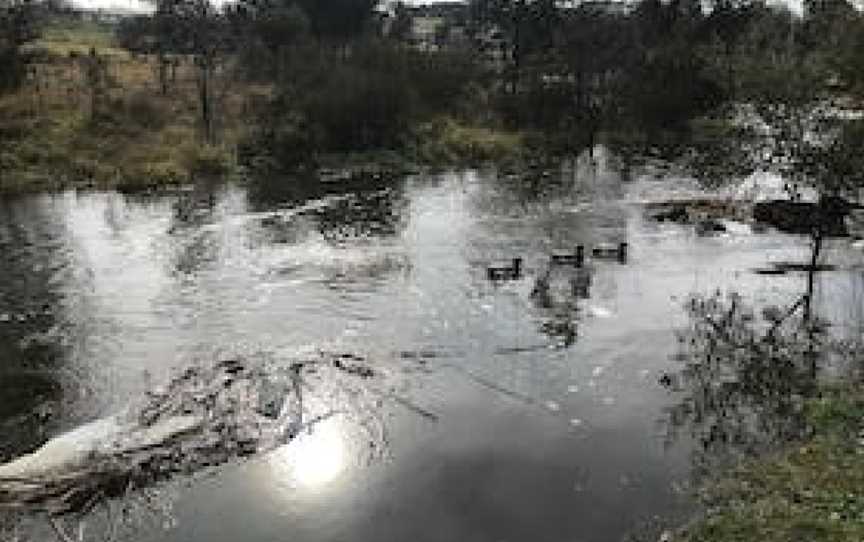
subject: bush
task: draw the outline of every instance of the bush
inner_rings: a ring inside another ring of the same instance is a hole
[[[373,41],[355,44],[350,53],[340,57],[308,51],[300,60],[298,53],[306,50],[298,47],[284,57],[289,60],[291,77],[278,81],[278,96],[262,116],[261,127],[248,146],[252,156],[268,156],[284,167],[306,162],[322,154],[404,149],[416,126],[437,116],[449,116],[470,101],[469,87],[476,70],[468,56],[452,54],[428,55]]]
[[[189,176],[187,172],[175,163],[171,162],[156,162],[145,164],[141,166],[133,168],[125,172],[123,183],[126,187],[145,187],[177,184],[181,184],[189,181]]]
[[[167,115],[165,109],[160,102],[159,98],[146,91],[137,91],[130,94],[126,99],[124,104],[126,116],[129,120],[136,125],[149,130],[158,130],[163,128],[167,121]]]
[[[521,134],[488,128],[462,125],[450,118],[441,118],[420,127],[416,134],[418,142],[417,153],[422,161],[429,162],[479,162],[497,160],[520,154],[523,149],[524,138]]]
[[[183,155],[181,159],[182,166],[190,173],[195,174],[218,176],[228,173],[232,168],[233,159],[229,150],[223,146],[215,145],[206,144],[191,146],[183,150]]]
[[[315,92],[309,92],[300,104],[301,115],[305,120],[318,147],[330,151],[355,151],[398,146],[402,135],[407,132],[418,112],[418,100],[414,88],[398,74],[370,71],[347,65],[335,67]]]

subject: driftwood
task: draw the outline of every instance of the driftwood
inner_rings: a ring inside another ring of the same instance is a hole
[[[849,235],[845,219],[856,206],[839,197],[825,197],[820,203],[798,202],[780,200],[761,202],[754,205],[753,216],[755,220],[772,226],[783,232],[798,234],[809,234],[816,229],[820,230],[824,236],[833,237],[845,237]]]
[[[719,224],[717,220],[730,220],[769,226],[786,233],[810,235],[817,228],[824,237],[845,237],[850,234],[846,218],[851,214],[860,211],[863,207],[836,196],[826,196],[819,202],[805,202],[785,200],[773,200],[754,203],[742,200],[724,199],[692,199],[672,200],[645,204],[646,215],[659,222],[672,222],[680,224],[707,225]]]
[[[271,450],[289,441],[303,429],[329,415],[304,420],[303,390],[305,378],[328,370],[352,379],[373,377],[375,373],[360,357],[347,355],[323,356],[277,369],[261,369],[238,359],[223,361],[210,368],[188,368],[163,388],[149,393],[141,405],[120,416],[96,422],[106,429],[102,437],[90,439],[87,453],[69,454],[58,461],[57,452],[77,437],[74,432],[58,437],[30,455],[0,466],[0,511],[46,513],[51,517],[85,514],[98,505],[179,475],[188,475],[235,460]]]

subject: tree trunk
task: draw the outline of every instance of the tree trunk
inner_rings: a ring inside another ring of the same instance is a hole
[[[203,133],[206,142],[212,141],[212,104],[210,87],[211,65],[211,60],[204,58],[198,59],[199,76],[198,80],[199,88],[199,100]]]
[[[733,59],[734,47],[728,40],[725,44],[725,52],[727,67],[727,71],[726,75],[727,81],[727,92],[728,92],[730,101],[734,101],[736,93],[734,75]]]
[[[813,232],[812,237],[813,242],[812,246],[810,264],[807,276],[807,289],[805,298],[804,313],[804,323],[807,328],[809,343],[808,354],[809,376],[815,385],[818,370],[817,363],[815,336],[815,330],[813,324],[813,300],[815,281],[816,266],[818,262],[821,251],[822,241],[821,223]]]
[[[813,242],[811,252],[810,267],[807,276],[807,281],[806,300],[804,310],[805,323],[809,324],[812,317],[812,301],[814,292],[815,278],[815,271],[821,251],[822,239],[822,234],[820,230],[816,228],[811,237]]]
[[[158,55],[158,75],[161,94],[164,96],[168,94],[168,66],[169,62],[166,55],[161,50]]]

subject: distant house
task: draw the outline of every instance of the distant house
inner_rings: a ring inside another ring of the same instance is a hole
[[[80,20],[102,24],[115,25],[128,17],[136,15],[141,13],[130,10],[116,9],[81,9],[77,11],[77,15]]]

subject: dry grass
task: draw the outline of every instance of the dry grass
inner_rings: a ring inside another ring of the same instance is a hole
[[[250,86],[233,80],[230,60],[215,75],[217,107],[216,140],[208,143],[203,142],[199,125],[195,68],[189,58],[181,58],[167,95],[162,95],[157,83],[157,66],[154,58],[130,53],[114,46],[110,28],[90,23],[66,23],[50,26],[31,48],[40,51],[39,60],[24,87],[17,92],[0,97],[0,191],[27,191],[68,187],[145,187],[169,183],[187,182],[197,175],[219,175],[231,172],[235,145],[246,134],[248,103],[269,92],[267,88]],[[83,62],[91,46],[103,60],[107,74],[95,116],[91,110],[91,91],[85,80]]]
[[[420,161],[433,163],[440,162],[473,162],[498,161],[518,157],[525,149],[525,142],[522,133],[492,129],[487,127],[464,125],[450,118],[442,118],[421,127],[418,134],[419,144],[417,151]]]

